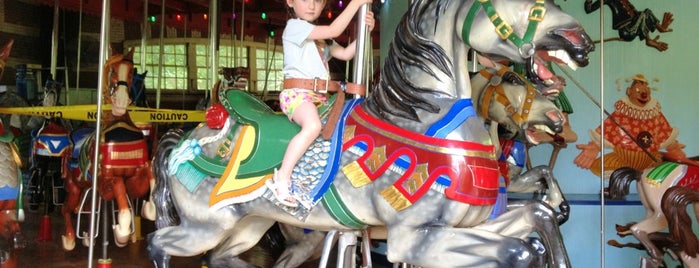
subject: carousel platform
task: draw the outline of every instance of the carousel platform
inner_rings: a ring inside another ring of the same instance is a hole
[[[61,234],[65,226],[63,218],[58,209],[49,214],[51,225],[51,241],[39,241],[40,223],[43,216],[43,212],[27,212],[26,220],[20,224],[26,247],[17,251],[17,267],[46,267],[59,268],[88,267],[89,248],[79,244],[71,251],[63,251],[61,244]],[[107,258],[111,260],[112,267],[134,268],[153,267],[147,255],[147,242],[142,238],[121,248],[115,245],[110,232],[108,236],[106,251],[103,246],[104,243],[101,232],[95,240],[96,245],[93,249],[93,267],[98,267],[98,260]],[[283,250],[282,241],[271,231],[260,243],[240,257],[245,260],[260,267],[272,267],[276,259]],[[201,267],[201,256],[171,258],[171,268],[196,268]],[[378,268],[391,267],[383,255],[372,254],[373,266]],[[141,220],[141,236],[144,237],[155,229],[154,223],[147,220]],[[303,263],[302,268],[318,267],[319,259]],[[331,254],[328,267],[335,267],[335,251]]]

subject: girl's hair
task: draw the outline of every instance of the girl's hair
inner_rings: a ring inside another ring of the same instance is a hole
[[[297,18],[297,17],[292,7],[287,6],[287,8],[288,14],[290,18]],[[334,0],[321,0],[325,3],[323,11],[325,11],[325,9],[327,9]],[[283,1],[286,2],[285,0]]]

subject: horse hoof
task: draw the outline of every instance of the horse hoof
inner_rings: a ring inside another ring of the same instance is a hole
[[[129,235],[124,236],[120,236],[115,229],[114,236],[114,241],[117,247],[124,247],[127,245],[129,241],[131,236]]]
[[[153,202],[145,201],[144,201],[141,212],[142,217],[151,221],[155,221],[156,217],[156,211],[155,206]]]
[[[86,237],[82,239],[82,242],[83,246],[88,247],[90,247],[90,240],[87,232],[83,232],[83,237]]]
[[[62,245],[64,250],[67,251],[72,251],[75,247],[76,243],[74,238],[72,239],[69,238],[64,235],[62,235]],[[89,241],[88,242],[89,244]]]

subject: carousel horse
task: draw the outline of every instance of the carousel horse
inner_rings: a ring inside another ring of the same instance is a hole
[[[0,118],[0,169],[4,171],[0,173],[0,267],[17,267],[18,252],[14,249],[20,248],[24,246],[24,242],[21,234],[19,222],[23,222],[25,217],[22,202],[23,196],[21,178],[22,159],[15,143],[14,134],[3,125],[4,118]],[[11,40],[0,49],[0,78],[2,78],[6,61],[9,56],[13,44],[13,40]],[[3,92],[0,98],[4,99],[0,103],[4,103],[9,92]]]
[[[553,174],[552,168],[544,165],[530,168],[523,172],[527,159],[527,149],[522,139],[529,144],[539,144],[537,132],[541,132],[553,135],[562,132],[565,121],[563,114],[551,101],[523,77],[505,66],[501,66],[497,69],[491,68],[484,68],[471,77],[472,94],[474,99],[474,108],[486,121],[490,134],[500,153],[498,161],[501,175],[505,178],[506,191],[514,193],[535,193],[539,196],[547,198],[546,202],[553,208],[560,208],[559,224],[563,223],[568,219],[569,207]]]
[[[251,267],[237,256],[256,244],[265,231],[276,222],[322,231],[339,230],[360,230],[379,225],[387,230],[387,257],[389,261],[431,267],[476,266],[527,267],[549,264],[558,267],[570,266],[552,207],[538,201],[508,211],[488,221],[497,197],[499,178],[496,153],[491,137],[473,108],[466,56],[471,48],[487,55],[530,64],[541,55],[571,65],[588,65],[587,56],[594,46],[580,24],[550,1],[500,0],[485,1],[425,0],[413,2],[399,24],[379,81],[369,97],[348,100],[340,114],[335,132],[329,140],[318,138],[308,151],[317,161],[302,161],[294,179],[298,181],[296,192],[307,202],[293,208],[281,206],[264,184],[281,161],[284,146],[299,129],[245,91],[228,89],[219,104],[207,110],[207,122],[187,133],[172,131],[162,136],[154,161],[154,171],[158,177],[154,197],[158,205],[157,230],[148,236],[149,254],[156,267],[169,267],[170,256],[191,256],[206,252],[208,267]],[[544,257],[527,238],[534,231],[547,250]],[[319,114],[326,114],[327,106],[322,106]],[[335,83],[321,80],[320,85]]]
[[[29,203],[30,210],[37,210],[42,203],[44,204],[44,213],[46,216],[53,210],[54,206],[61,204],[62,190],[63,186],[62,169],[63,158],[66,157],[72,145],[69,136],[69,131],[66,127],[61,118],[45,117],[32,117],[33,121],[40,120],[39,126],[31,132],[32,140],[30,154],[31,163],[29,171],[30,177],[27,190],[30,196]],[[59,100],[62,84],[48,77],[44,86],[43,107],[57,106]],[[50,240],[49,238],[40,238],[40,240]]]
[[[22,205],[22,197],[21,168],[22,164],[18,150],[13,142],[14,136],[11,132],[5,131],[2,121],[0,121],[0,169],[4,170],[0,174],[0,267],[16,267],[17,255],[16,249],[24,246],[24,242],[21,235],[19,222],[23,222],[25,217]]]
[[[683,187],[695,190],[699,189],[699,183],[696,179],[699,174],[699,165],[692,160],[675,161],[663,162],[642,171],[627,167],[615,170],[610,177],[609,186],[605,191],[613,199],[620,199],[628,195],[631,182],[636,182],[639,197],[646,210],[645,218],[638,222],[633,222],[626,225],[617,227],[617,234],[622,237],[632,234],[641,244],[650,255],[651,267],[657,267],[662,264],[664,252],[657,246],[657,241],[663,239],[653,235],[667,228],[669,220],[662,204],[664,194],[673,186]],[[693,263],[695,268],[698,262],[696,254],[691,255],[681,254],[684,263]]]
[[[98,192],[101,199],[107,201],[114,200],[117,206],[115,225],[113,226],[115,243],[121,247],[125,246],[133,230],[132,222],[133,218],[133,211],[130,206],[129,198],[142,197],[149,193],[150,188],[156,183],[151,171],[147,145],[142,132],[130,119],[127,108],[130,103],[129,90],[133,72],[133,47],[127,54],[112,53],[104,65],[105,82],[102,87],[104,99],[104,104],[111,104],[111,111],[106,111],[101,115],[102,131],[100,137],[96,137],[95,133],[90,134],[80,147],[78,169],[73,172],[65,172],[65,187],[67,194],[62,210],[66,224],[65,233],[62,238],[64,249],[70,250],[74,249],[76,236],[71,215],[75,213],[84,190],[91,187],[93,179],[98,179]],[[142,214],[145,218],[154,220],[154,208],[149,200],[143,204]],[[99,149],[100,154],[97,174],[97,178],[93,178],[92,162],[95,146]],[[66,160],[64,171],[70,170]]]
[[[500,172],[505,180],[505,187],[508,192],[521,193],[535,193],[535,198],[545,198],[544,202],[553,208],[559,207],[561,212],[557,216],[560,225],[568,219],[569,207],[549,166],[538,166],[523,173],[526,150],[523,142],[515,141],[515,137],[522,136],[530,143],[537,144],[535,131],[544,131],[552,134],[560,132],[564,123],[563,116],[557,107],[522,77],[505,66],[499,66],[499,69],[486,68],[471,75],[472,96],[474,100],[473,109],[487,121],[495,143],[499,140],[500,148],[495,150],[501,152],[498,161]],[[287,224],[279,224],[288,245],[275,264],[275,267],[295,267],[306,261],[305,257],[320,252],[319,248],[324,246],[323,241],[326,236],[317,232],[303,232],[303,229],[295,230]],[[511,209],[524,205],[532,200],[513,200],[502,204],[502,210],[493,212],[494,216],[503,213],[506,205]],[[370,229],[371,239],[386,239],[382,236],[385,230]]]
[[[133,99],[133,104],[139,107],[149,107],[146,95],[146,91],[145,80],[148,71],[143,71],[145,72],[139,74],[136,68],[134,68],[132,77],[133,79],[130,89],[130,95]]]

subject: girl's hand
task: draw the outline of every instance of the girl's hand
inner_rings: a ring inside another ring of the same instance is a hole
[[[365,18],[365,22],[369,29],[369,31],[372,31],[375,25],[375,21],[374,14],[371,10],[368,10]]]

